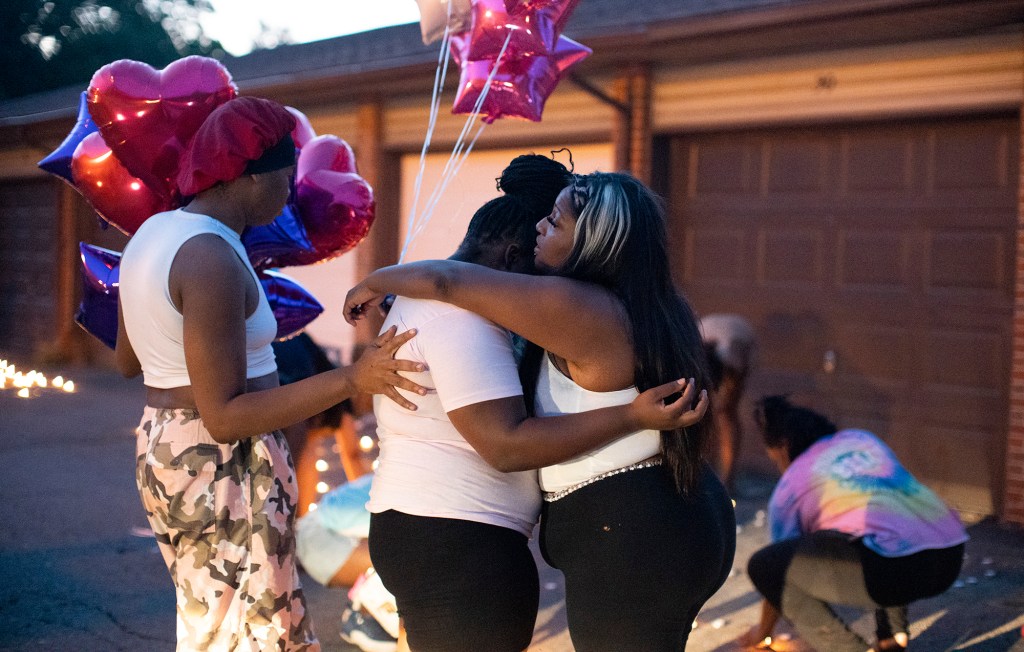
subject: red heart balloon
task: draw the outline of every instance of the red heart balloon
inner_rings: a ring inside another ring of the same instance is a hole
[[[128,171],[164,200],[176,201],[179,195],[176,185],[180,156],[191,137],[213,109],[236,96],[237,91],[227,70],[216,60],[198,56],[189,56],[171,63],[160,72],[144,63],[131,60],[120,60],[104,66],[94,74],[88,90],[89,112],[110,148]]]
[[[72,155],[71,172],[73,183],[101,217],[128,235],[133,234],[146,219],[155,213],[173,209],[177,204],[156,193],[138,178],[132,175],[121,163],[104,141],[100,133],[94,132],[81,141]]]
[[[367,235],[374,218],[375,203],[371,186],[356,173],[354,154],[346,142],[336,136],[326,135],[316,137],[300,150],[295,179],[295,204],[298,214],[313,247],[311,253],[297,252],[301,264],[308,264],[334,258],[352,249]]]

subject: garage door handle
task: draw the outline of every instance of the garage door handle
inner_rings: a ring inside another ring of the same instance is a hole
[[[835,350],[829,350],[825,352],[823,362],[823,369],[824,373],[829,374],[833,373],[835,371],[837,362],[837,356]]]

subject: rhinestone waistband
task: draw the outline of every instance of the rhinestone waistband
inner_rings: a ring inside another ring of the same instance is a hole
[[[544,502],[554,502],[580,489],[603,479],[622,473],[661,465],[663,461],[661,455],[623,467],[599,474],[581,482],[559,490],[554,492],[544,492],[542,497]]]

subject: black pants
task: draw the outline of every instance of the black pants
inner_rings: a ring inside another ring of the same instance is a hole
[[[395,596],[399,612],[403,619],[411,649],[415,652],[520,652],[530,645],[538,609],[539,586],[537,569],[525,535],[507,528],[463,520],[414,516],[391,510],[371,516],[369,545],[372,563],[384,584]]]
[[[907,605],[912,601],[940,594],[954,582],[962,565],[964,545],[924,551],[902,557],[884,557],[868,548],[859,540],[839,532],[821,531],[769,545],[754,554],[748,564],[748,574],[758,591],[790,621],[806,641],[816,649],[840,652],[867,649],[870,645],[846,626],[835,614],[829,604],[843,605],[876,610],[876,636],[881,640],[899,632],[907,632]]]
[[[728,577],[735,550],[735,519],[730,499],[716,476],[706,467],[698,488],[688,496],[680,496],[664,467],[652,467],[611,476],[542,506],[541,548],[547,562],[565,574],[566,606],[570,635],[577,652],[676,652],[683,650],[697,612]]]

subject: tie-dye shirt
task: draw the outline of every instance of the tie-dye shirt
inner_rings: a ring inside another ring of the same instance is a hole
[[[946,506],[938,496],[918,481],[903,467],[890,449],[873,434],[860,430],[841,430],[835,434],[821,439],[796,458],[782,476],[772,495],[769,506],[769,520],[773,542],[820,530],[834,530],[862,538],[867,547],[886,557],[904,556],[928,549],[947,548],[964,542],[969,538],[956,514]]]

